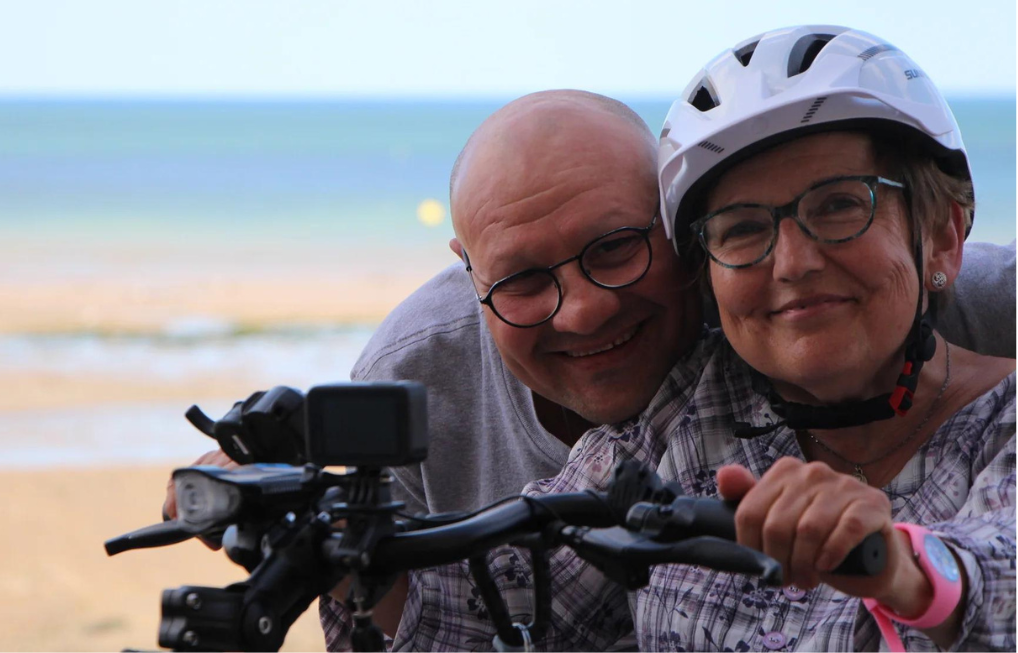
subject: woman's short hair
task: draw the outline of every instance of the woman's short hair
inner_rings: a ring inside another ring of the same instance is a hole
[[[971,226],[975,205],[972,180],[945,172],[941,159],[920,141],[898,130],[886,132],[877,131],[870,134],[878,162],[886,168],[886,174],[905,184],[910,197],[912,218],[918,220],[924,233],[931,233],[943,228],[951,218],[951,203],[957,203],[963,211],[965,218],[966,233]]]
[[[957,204],[963,212],[966,235],[971,227],[975,208],[974,190],[971,179],[946,172],[941,158],[921,141],[899,130],[885,132],[879,131],[870,134],[877,160],[884,169],[882,173],[904,184],[908,193],[910,220],[917,221],[923,234],[932,234],[946,228],[951,218],[953,204]],[[943,292],[930,293],[928,308],[935,323],[937,313],[951,300],[951,288]]]

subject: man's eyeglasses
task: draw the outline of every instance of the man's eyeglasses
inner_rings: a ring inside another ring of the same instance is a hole
[[[864,234],[872,223],[876,211],[878,185],[883,185],[903,189],[903,184],[877,176],[843,176],[818,182],[789,203],[779,207],[749,203],[733,204],[712,212],[693,223],[690,227],[710,257],[721,266],[733,269],[749,267],[765,259],[773,249],[777,240],[780,221],[785,218],[792,218],[807,236],[818,242],[833,244],[847,242]]]
[[[552,318],[560,309],[562,301],[562,288],[553,271],[577,259],[582,272],[590,282],[601,288],[616,289],[631,285],[643,278],[651,264],[652,250],[648,235],[658,221],[656,214],[648,227],[623,227],[604,234],[590,242],[576,255],[545,268],[531,268],[508,276],[494,283],[484,297],[477,295],[480,303],[486,305],[505,323],[520,328],[534,327]],[[467,272],[473,274],[469,258],[464,249],[463,253]]]

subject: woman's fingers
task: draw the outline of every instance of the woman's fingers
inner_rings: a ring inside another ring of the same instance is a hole
[[[802,512],[796,527],[795,537],[790,556],[788,580],[799,587],[806,589],[813,588],[820,582],[816,561],[822,547],[837,524],[838,513],[834,506],[814,495],[811,501]]]
[[[841,512],[834,528],[821,548],[819,556],[816,561],[816,568],[822,572],[830,572],[840,564],[852,549],[871,533],[885,529],[890,523],[890,502],[882,492],[857,494],[849,504]]]
[[[807,588],[816,586],[824,573],[834,568],[870,533],[882,530],[890,525],[890,507],[885,495],[847,475],[836,472],[823,463],[784,458],[775,462],[759,481],[754,481],[747,469],[737,466],[722,468],[718,473],[719,492],[726,498],[741,498],[736,514],[737,537],[740,543],[763,552],[782,564],[787,583]]]
[[[750,471],[741,465],[734,464],[724,466],[717,470],[716,479],[719,493],[725,500],[738,501],[757,483],[756,479]]]
[[[774,559],[781,561],[782,554],[774,549],[781,538],[780,533],[782,515],[771,515],[772,508],[784,490],[787,483],[788,474],[796,461],[786,458],[778,460],[764,476],[740,500],[735,516],[737,537],[739,543],[763,552],[774,557],[774,552],[779,556]],[[769,540],[769,547],[765,549],[765,540]],[[766,533],[764,524],[768,524]]]
[[[815,585],[813,564],[817,549],[824,542],[834,523],[813,519],[814,512],[810,512],[811,507],[819,503],[825,504],[827,510],[834,510],[836,515],[838,497],[833,499],[823,497],[823,468],[817,468],[810,464],[803,465],[799,463],[790,466],[781,492],[772,505],[764,525],[764,552],[782,564],[787,582],[807,587]]]

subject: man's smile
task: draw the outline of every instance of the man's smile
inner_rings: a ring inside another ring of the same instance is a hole
[[[562,351],[561,353],[570,358],[580,358],[592,356],[613,350],[627,343],[637,334],[643,323],[639,323],[620,334],[601,344],[584,345]]]

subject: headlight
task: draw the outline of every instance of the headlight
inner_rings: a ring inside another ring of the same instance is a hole
[[[242,494],[239,488],[211,477],[204,471],[199,468],[178,469],[173,474],[177,504],[178,523],[185,531],[200,534],[219,526],[227,525],[239,514],[242,503]]]

